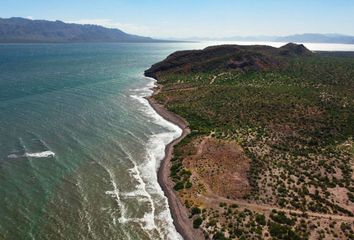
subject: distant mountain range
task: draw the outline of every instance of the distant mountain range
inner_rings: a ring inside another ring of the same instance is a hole
[[[164,42],[166,41],[153,39],[151,38],[128,34],[118,29],[112,29],[94,25],[90,25],[70,24],[59,21],[33,20],[22,18],[10,18],[6,19],[0,18],[0,43],[57,43],[80,42]]]
[[[129,34],[117,29],[106,28],[101,26],[85,24],[85,25],[69,23],[65,23],[61,21],[33,20],[22,18],[14,17],[9,19],[0,18],[0,43],[58,43],[81,42],[160,42],[183,41],[202,41],[206,40],[213,41],[238,41],[275,42],[320,43],[331,43],[354,44],[354,36],[350,36],[338,34],[321,34],[309,33],[284,36],[239,36],[219,38],[193,38],[183,39],[161,40]]]
[[[207,40],[212,41],[244,41],[267,42],[286,42],[309,43],[333,43],[350,44],[354,44],[354,36],[343,35],[339,34],[324,34],[307,33],[303,34],[299,34],[286,36],[238,36],[219,38],[192,38],[184,39],[182,40],[197,41]]]
[[[281,42],[301,42],[306,43],[310,42],[315,43],[335,43],[350,44],[354,44],[354,36],[350,36],[337,34],[313,34],[309,33],[307,34],[300,34],[281,37],[277,37],[274,41]]]

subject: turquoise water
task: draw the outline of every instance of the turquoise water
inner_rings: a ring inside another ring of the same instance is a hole
[[[179,135],[181,130],[164,120],[156,114],[142,97],[151,94],[149,87],[153,86],[153,81],[143,77],[143,71],[175,50],[196,47],[192,44],[53,44],[15,45],[0,45],[0,239],[178,239],[179,235],[173,226],[166,199],[156,180],[156,170],[163,155],[165,145]]]

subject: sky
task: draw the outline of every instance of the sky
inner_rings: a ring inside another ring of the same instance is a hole
[[[236,36],[275,35],[279,36],[306,33],[336,33],[354,35],[354,0],[0,0],[0,17],[4,18],[13,17],[23,17],[33,19],[60,20],[67,22],[89,24],[97,24],[112,28],[118,28],[129,33],[160,38],[175,38],[204,37],[216,38]]]

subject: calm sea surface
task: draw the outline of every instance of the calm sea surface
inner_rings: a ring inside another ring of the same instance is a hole
[[[149,89],[154,83],[151,79],[143,78],[143,71],[176,50],[201,48],[213,43],[166,44],[26,44],[0,45],[0,239],[180,239],[173,225],[166,199],[157,182],[156,171],[163,156],[165,145],[181,133],[180,129],[164,120],[154,112],[143,97],[152,93]]]

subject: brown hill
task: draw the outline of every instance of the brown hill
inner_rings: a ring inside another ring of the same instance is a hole
[[[254,70],[262,70],[273,69],[278,67],[285,63],[288,58],[293,57],[308,56],[312,54],[312,52],[302,45],[298,45],[293,43],[290,43],[280,48],[276,48],[269,46],[256,45],[252,46],[224,45],[208,47],[202,50],[179,51],[172,54],[163,61],[156,64],[146,71],[145,72],[146,76],[156,78],[160,72],[177,73],[202,72],[210,72],[222,70],[239,70],[243,71]]]

